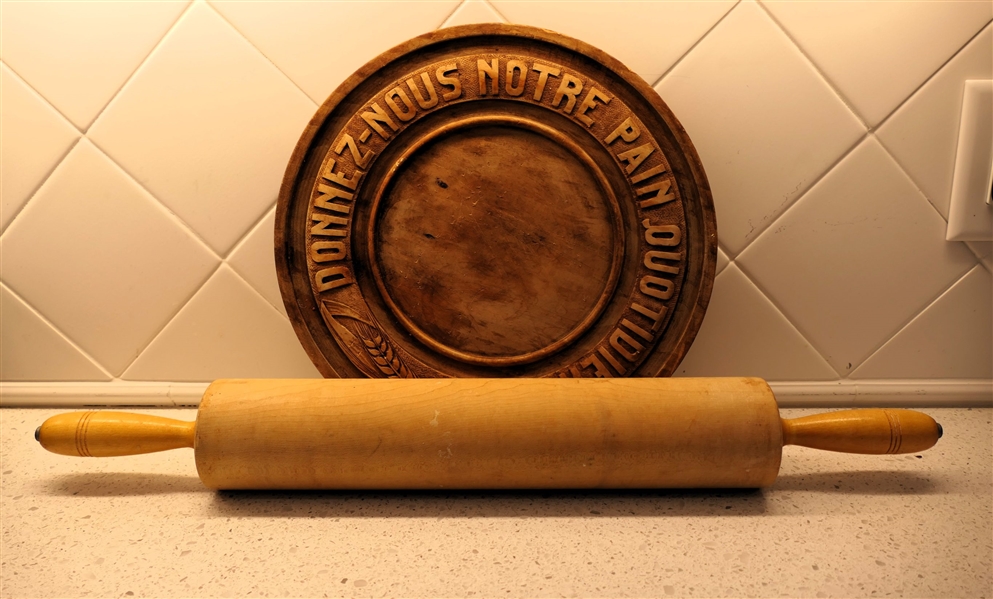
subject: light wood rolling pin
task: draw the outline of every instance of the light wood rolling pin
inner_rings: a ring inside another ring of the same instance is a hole
[[[464,379],[219,380],[208,386],[194,423],[152,416],[103,411],[67,413],[47,419],[35,434],[43,447],[56,453],[77,456],[121,456],[192,446],[200,479],[210,489],[391,489],[764,487],[772,484],[777,476],[785,443],[843,452],[877,454],[918,452],[934,445],[943,431],[931,417],[911,410],[873,409],[839,411],[790,420],[781,420],[773,392],[763,380],[754,378],[662,379]]]

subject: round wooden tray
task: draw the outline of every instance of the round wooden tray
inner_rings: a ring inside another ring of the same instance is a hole
[[[716,262],[716,225],[710,190],[695,148],[673,114],[645,82],[614,59],[582,42],[540,29],[506,25],[470,25],[422,35],[376,58],[344,82],[322,105],[303,134],[288,165],[279,197],[275,233],[276,263],[284,304],[304,348],[325,377],[667,376],[673,372],[695,337],[710,297]]]

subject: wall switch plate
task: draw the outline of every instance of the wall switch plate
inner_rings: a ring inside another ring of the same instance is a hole
[[[966,80],[955,163],[946,235],[948,241],[993,241],[993,205],[991,199],[993,180],[993,80]]]

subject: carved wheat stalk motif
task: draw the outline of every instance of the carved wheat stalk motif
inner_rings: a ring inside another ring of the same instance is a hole
[[[364,337],[360,337],[365,345],[369,353],[380,369],[388,378],[412,378],[410,373],[390,344],[379,332],[374,330],[372,339]]]
[[[353,363],[368,376],[384,376],[388,378],[415,378],[389,340],[381,334],[377,326],[352,309],[336,302],[324,301],[321,308],[326,321],[343,348],[348,350],[347,354]]]

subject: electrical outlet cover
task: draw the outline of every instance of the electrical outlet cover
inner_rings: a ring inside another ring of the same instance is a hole
[[[990,202],[993,167],[993,80],[966,80],[950,203],[946,241],[993,241],[993,206]]]

